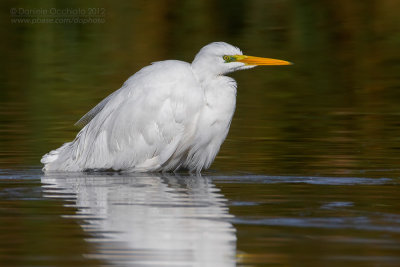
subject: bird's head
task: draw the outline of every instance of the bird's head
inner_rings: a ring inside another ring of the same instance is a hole
[[[202,76],[214,76],[221,75],[240,70],[252,68],[261,65],[288,65],[293,64],[287,61],[268,58],[255,57],[244,55],[240,49],[224,42],[213,42],[203,47],[198,53],[192,63],[192,66],[196,73]]]

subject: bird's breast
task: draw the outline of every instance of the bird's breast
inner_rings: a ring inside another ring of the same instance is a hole
[[[236,102],[236,84],[234,80],[228,77],[221,76],[220,78],[208,83],[204,90],[205,100],[205,104],[199,117],[198,124],[198,128],[197,132],[199,133],[200,137],[204,143],[219,139],[222,142],[225,138],[228,130],[235,110]]]
[[[222,119],[228,115],[229,120],[232,116],[235,109],[236,101],[236,84],[235,80],[229,77],[223,76],[218,76],[217,78],[209,82],[205,88],[204,92],[206,105],[205,112],[209,112],[213,114],[212,118],[217,119]]]

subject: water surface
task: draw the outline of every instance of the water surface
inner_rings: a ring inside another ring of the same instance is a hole
[[[396,266],[400,260],[400,218],[399,179],[389,178],[265,176],[257,175],[230,175],[212,174],[192,176],[176,174],[62,173],[42,175],[38,169],[20,171],[1,171],[1,183],[2,251],[7,253],[0,258],[5,265],[63,265],[168,266],[233,266],[240,265],[263,266],[267,264],[312,266],[345,264],[351,266],[379,265],[384,266]]]

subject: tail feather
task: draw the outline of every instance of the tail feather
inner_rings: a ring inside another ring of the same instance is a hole
[[[59,148],[55,150],[53,150],[46,154],[42,157],[40,162],[43,164],[44,164],[43,171],[47,171],[51,169],[53,169],[55,168],[50,166],[54,164],[56,164],[55,163],[59,157],[60,154],[69,143],[65,143],[64,145]]]

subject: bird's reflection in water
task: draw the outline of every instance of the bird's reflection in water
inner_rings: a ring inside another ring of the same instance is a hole
[[[236,232],[232,224],[228,221],[231,216],[226,205],[226,200],[209,178],[200,176],[186,176],[155,174],[82,173],[77,174],[56,173],[43,175],[42,180],[45,197],[63,198],[78,209],[76,216],[84,229],[92,236],[88,241],[96,244],[96,251],[92,254],[87,256],[104,260],[114,265],[179,266],[234,266],[236,251]]]

